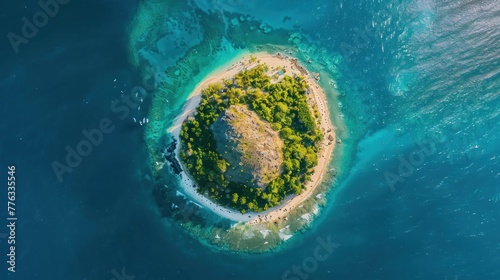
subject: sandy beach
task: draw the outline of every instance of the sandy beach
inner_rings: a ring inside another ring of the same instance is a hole
[[[312,194],[314,189],[321,181],[331,157],[336,141],[335,133],[330,119],[326,97],[323,91],[317,84],[314,78],[305,72],[304,68],[297,64],[296,60],[282,54],[273,55],[266,53],[256,53],[252,55],[261,63],[267,64],[270,68],[285,67],[287,71],[285,75],[301,75],[305,77],[310,89],[309,99],[308,102],[316,104],[318,110],[320,114],[321,128],[325,135],[320,144],[320,151],[318,155],[318,164],[314,169],[314,173],[311,177],[312,180],[306,184],[305,188],[301,194],[287,197],[280,205],[259,213],[252,212],[243,214],[237,211],[217,205],[213,202],[196,191],[194,183],[185,172],[181,173],[181,181],[184,189],[187,195],[201,205],[210,209],[217,214],[234,221],[252,224],[257,224],[263,222],[270,222],[285,218],[292,209],[299,206]],[[217,71],[212,74],[200,84],[195,89],[190,95],[181,115],[179,115],[172,126],[169,131],[177,141],[176,154],[177,160],[181,162],[179,157],[180,143],[179,133],[183,122],[190,115],[194,112],[201,99],[201,90],[211,84],[223,81],[223,79],[230,78],[242,70],[254,67],[258,63],[250,63],[248,57],[231,64],[228,68]],[[333,141],[328,140],[330,134],[333,138]]]

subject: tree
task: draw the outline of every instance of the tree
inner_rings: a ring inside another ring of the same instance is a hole
[[[293,130],[291,128],[287,127],[284,128],[280,131],[282,138],[287,139],[292,135],[293,135]]]
[[[238,201],[238,197],[239,197],[237,193],[233,193],[232,196],[232,201],[235,205]]]
[[[255,205],[253,202],[249,202],[247,205],[248,209],[253,210],[257,207]]]
[[[245,206],[247,201],[246,197],[240,197],[240,203],[243,207],[244,204]]]
[[[305,102],[300,102],[298,105],[298,116],[301,123],[305,125],[306,130],[311,131],[312,131],[316,128],[314,121],[307,105]]]
[[[271,124],[271,128],[276,131],[280,131],[282,127],[283,126],[279,123],[275,123],[277,122]]]
[[[278,102],[276,108],[279,112],[281,112],[285,113],[285,114],[289,112],[289,110],[288,106],[284,103],[282,102]]]
[[[317,165],[318,162],[316,153],[310,153],[308,152],[304,158],[304,163],[305,161],[306,168],[311,168]]]
[[[221,173],[225,173],[227,169],[227,168],[229,165],[224,159],[221,159],[217,160],[217,167],[219,172]]]

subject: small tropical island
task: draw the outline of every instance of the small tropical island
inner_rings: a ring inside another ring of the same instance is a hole
[[[341,69],[348,69],[344,56],[315,42],[299,30],[275,27],[250,15],[236,12],[215,16],[211,11],[197,13],[189,2],[179,1],[178,5],[169,5],[162,1],[140,1],[136,14],[131,23],[128,47],[131,63],[140,72],[142,80],[153,89],[144,101],[150,102],[144,134],[144,145],[148,155],[149,170],[138,173],[147,185],[152,185],[152,197],[166,233],[178,232],[172,228],[178,227],[191,237],[212,250],[230,253],[270,253],[282,250],[300,240],[301,234],[311,230],[318,219],[331,208],[330,200],[343,181],[356,153],[356,141],[365,135],[368,121],[358,93],[358,82]]]
[[[320,76],[315,73],[310,74],[294,59],[281,54],[256,53],[211,76],[195,89],[170,131],[176,141],[176,157],[182,167],[181,178],[183,189],[197,202],[224,217],[234,221],[256,224],[286,219],[288,213],[309,197],[320,182],[330,160],[336,141],[334,130],[330,118],[324,92],[316,83]]]

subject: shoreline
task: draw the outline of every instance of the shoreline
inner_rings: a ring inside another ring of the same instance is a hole
[[[210,74],[208,79],[203,80],[192,92],[189,96],[181,114],[174,121],[174,123],[168,130],[177,141],[175,152],[175,156],[182,166],[183,170],[185,169],[179,156],[180,146],[180,139],[179,135],[181,126],[185,119],[195,111],[201,99],[201,90],[210,84],[219,82],[226,78],[231,78],[239,72],[245,69],[250,68],[259,63],[265,63],[271,68],[275,68],[279,66],[285,66],[287,73],[285,74],[290,76],[294,74],[304,76],[311,92],[308,97],[308,102],[312,102],[316,105],[320,118],[320,128],[324,133],[324,137],[319,144],[320,148],[318,154],[318,163],[314,168],[314,172],[309,181],[300,195],[290,195],[284,199],[281,204],[262,212],[257,213],[253,212],[242,214],[238,211],[218,205],[206,197],[197,192],[193,181],[184,170],[180,174],[182,187],[188,196],[203,206],[208,208],[213,212],[221,216],[236,222],[243,222],[250,225],[269,222],[273,222],[281,219],[285,219],[289,212],[295,208],[300,206],[313,192],[320,183],[326,170],[327,166],[331,159],[332,153],[335,146],[336,137],[334,129],[330,119],[327,103],[326,95],[322,89],[316,82],[310,73],[304,74],[305,69],[300,65],[296,59],[279,53],[275,55],[263,52],[251,54],[257,59],[257,63],[250,63],[245,54],[236,58],[229,67],[224,66]],[[333,140],[329,140],[329,136],[333,137]]]

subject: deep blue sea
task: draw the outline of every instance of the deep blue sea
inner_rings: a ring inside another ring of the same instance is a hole
[[[284,250],[272,254],[250,255],[215,252],[160,216],[152,195],[151,172],[144,143],[144,129],[129,118],[122,120],[110,108],[111,102],[143,81],[140,75],[130,63],[127,47],[128,27],[140,0],[72,0],[65,4],[30,38],[17,45],[17,54],[9,39],[9,33],[22,34],[23,16],[30,20],[42,9],[36,1],[4,1],[0,10],[0,91],[3,98],[0,111],[0,279],[47,280],[59,279],[148,280],[260,279],[264,280],[405,279],[500,279],[500,6],[498,1],[385,0],[355,1],[237,0],[191,0],[191,4],[202,12],[210,9],[249,14],[275,28],[281,27],[299,30],[313,42],[330,52],[342,55],[345,65],[341,72],[350,82],[336,81],[349,97],[363,106],[363,115],[352,110],[345,117],[367,120],[362,136],[356,141],[349,170],[329,197],[328,203],[311,227]],[[74,149],[85,136],[81,131],[97,129],[106,117],[115,130],[103,134],[102,141],[59,181],[52,166],[55,161],[64,162],[68,148]],[[7,170],[9,165],[16,166],[16,272],[8,272]],[[329,239],[340,246],[309,271],[284,277],[284,273],[314,257],[315,248],[321,245],[318,239]],[[133,111],[130,116],[141,120],[147,113],[147,99],[141,109]],[[342,102],[347,113],[355,105]],[[157,0],[177,5],[180,0]]]

